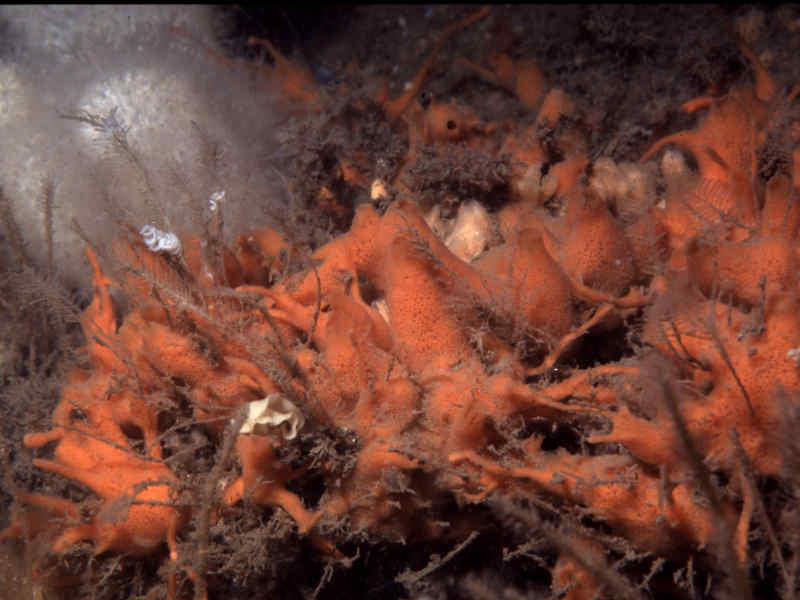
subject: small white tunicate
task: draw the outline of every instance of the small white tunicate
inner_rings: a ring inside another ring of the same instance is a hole
[[[217,212],[219,202],[220,202],[224,199],[226,194],[225,190],[220,190],[211,194],[209,200],[209,211],[213,213]]]
[[[461,204],[456,218],[449,233],[443,241],[451,252],[467,263],[475,259],[487,249],[490,240],[492,228],[492,219],[484,207],[476,201],[472,200]]]
[[[181,244],[179,239],[174,233],[162,231],[151,225],[146,225],[141,228],[139,232],[142,237],[145,244],[149,250],[156,253],[163,252],[173,255],[179,255],[181,251]]]
[[[786,355],[787,359],[790,359],[794,361],[796,365],[800,366],[800,347],[788,350]]]

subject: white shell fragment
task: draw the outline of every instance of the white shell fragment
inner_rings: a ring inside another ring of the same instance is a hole
[[[380,179],[375,179],[371,185],[370,197],[373,202],[378,202],[388,197],[388,193],[386,185],[384,181]]]
[[[290,440],[295,438],[298,432],[305,425],[305,417],[299,409],[283,395],[274,392],[263,399],[248,403],[248,412],[247,417],[240,430],[240,434],[266,435],[271,427],[279,427],[285,439]]]
[[[371,308],[380,314],[386,322],[387,324],[391,324],[387,301],[385,298],[381,298],[374,301],[370,304]]]
[[[179,239],[174,233],[162,231],[151,225],[146,225],[141,228],[139,232],[142,237],[145,244],[149,250],[156,253],[163,252],[173,255],[179,255],[181,251],[181,244]]]

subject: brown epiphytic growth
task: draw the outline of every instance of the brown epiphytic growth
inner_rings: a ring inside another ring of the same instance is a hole
[[[101,132],[109,139],[110,143],[107,150],[110,160],[122,159],[127,166],[134,169],[142,198],[147,205],[153,217],[157,217],[166,224],[167,228],[171,229],[167,216],[158,202],[156,189],[151,172],[129,138],[130,127],[117,118],[117,108],[113,108],[106,114],[95,114],[84,111],[73,115],[67,114],[59,114],[60,118],[88,125],[96,131]]]
[[[427,79],[437,56],[448,39],[461,30],[470,26],[489,15],[490,11],[489,6],[483,6],[482,8],[461,20],[449,26],[440,36],[435,45],[433,50],[404,93],[400,96],[392,100],[388,100],[388,95],[380,100],[390,122],[394,121],[404,114],[413,99],[421,90]]]
[[[30,263],[25,246],[24,238],[15,218],[12,205],[4,190],[0,187],[0,218],[13,256],[13,268],[18,269],[30,265]]]
[[[40,200],[42,219],[42,224],[46,246],[46,273],[52,276],[54,265],[54,240],[53,213],[55,206],[55,184],[52,177],[46,177],[42,182],[42,195]]]
[[[219,482],[225,472],[229,469],[228,464],[234,452],[237,435],[246,417],[244,409],[240,409],[224,431],[222,444],[218,450],[213,468],[206,476],[202,489],[202,496],[203,502],[195,520],[196,526],[195,534],[196,542],[192,564],[192,571],[190,575],[194,583],[194,600],[207,600],[208,596],[206,579],[207,567],[207,557],[209,550],[209,534],[213,513],[218,502]]]

